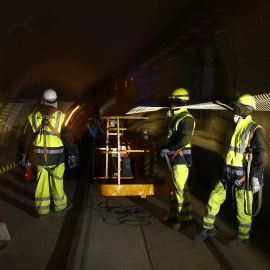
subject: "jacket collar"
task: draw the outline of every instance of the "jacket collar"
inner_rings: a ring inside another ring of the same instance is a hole
[[[188,111],[187,108],[180,108],[179,110],[175,110],[173,111],[175,116],[176,115],[177,115],[185,111],[187,112]]]
[[[56,112],[57,110],[58,112],[58,108],[53,107],[53,106],[42,104],[38,107],[38,111],[39,111],[43,114],[49,116]]]
[[[239,121],[238,119],[237,125],[242,125],[251,121],[252,121],[252,116],[250,115],[246,116],[248,117],[243,118],[239,118]]]

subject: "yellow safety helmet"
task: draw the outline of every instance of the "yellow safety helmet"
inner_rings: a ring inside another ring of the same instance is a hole
[[[178,88],[174,90],[171,96],[169,96],[169,99],[179,99],[185,102],[185,101],[189,101],[189,94],[187,90],[183,88]]]
[[[233,102],[231,102],[237,106],[242,107],[244,106],[251,107],[251,109],[256,109],[256,103],[254,97],[249,94],[245,94],[240,97],[239,98],[237,101]]]

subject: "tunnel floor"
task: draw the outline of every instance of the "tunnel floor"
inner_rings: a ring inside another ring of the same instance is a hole
[[[195,222],[189,227],[176,231],[162,221],[163,217],[168,215],[169,205],[169,196],[149,196],[142,198],[136,196],[122,197],[117,196],[105,197],[97,193],[96,184],[91,184],[85,179],[78,179],[75,173],[69,172],[64,183],[65,191],[69,199],[73,202],[74,206],[67,214],[51,212],[45,220],[38,220],[35,215],[34,198],[35,182],[21,182],[25,169],[17,167],[0,175],[0,223],[5,223],[11,238],[9,242],[1,245],[0,254],[0,269],[6,270],[43,269],[257,269],[270,269],[270,260],[268,252],[269,243],[262,236],[262,232],[258,232],[252,236],[249,248],[230,249],[225,245],[233,237],[235,229],[226,211],[216,221],[218,236],[199,243],[193,242],[193,236],[199,232],[201,220],[204,210],[204,205],[196,196],[192,195],[192,200]]]

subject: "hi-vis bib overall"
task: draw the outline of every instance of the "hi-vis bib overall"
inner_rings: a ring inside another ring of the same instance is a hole
[[[38,132],[38,129],[42,123],[43,119],[41,112],[37,111],[28,116],[33,132],[36,133],[33,143],[34,163],[37,167],[37,186],[35,194],[35,202],[37,210],[39,214],[47,214],[50,210],[50,189],[52,194],[52,198],[54,203],[54,210],[59,211],[65,208],[67,204],[67,198],[64,192],[63,185],[63,176],[65,168],[64,157],[64,147],[61,139],[47,126],[43,126]],[[60,111],[57,111],[48,117],[50,123],[55,130],[60,134],[62,125],[66,115]],[[46,141],[44,146],[44,137],[45,135]],[[46,153],[47,161],[45,159],[44,155]],[[47,151],[44,154],[44,147]],[[57,178],[53,176],[54,174]]]
[[[177,217],[181,221],[185,221],[192,220],[193,218],[191,210],[192,210],[189,189],[187,185],[187,181],[189,173],[189,168],[192,163],[191,152],[191,145],[189,142],[182,150],[183,156],[177,155],[172,167],[175,181],[177,186],[180,188],[181,192],[176,188],[171,179],[170,178],[169,185],[172,191],[171,201],[170,206],[170,217]],[[173,135],[173,132],[177,132],[179,124],[185,117],[192,117],[192,115],[188,113],[186,109],[183,108],[173,113],[177,117],[179,114],[179,117],[173,126],[171,130],[172,134],[168,134],[168,138]],[[192,133],[192,136],[194,131],[195,125],[195,120]]]
[[[245,174],[245,152],[248,145],[249,141],[250,132],[252,127],[255,124],[250,115],[243,119],[240,118],[238,122],[231,140],[229,149],[225,158],[225,162],[223,170],[225,172],[235,175],[238,180],[242,178]],[[247,212],[247,198],[246,191],[242,188],[234,188],[234,192],[235,196],[237,211],[238,229],[238,238],[245,239],[249,239],[249,233],[251,228],[252,218],[251,216],[246,214]],[[208,203],[206,207],[208,213],[204,216],[203,223],[203,227],[209,229],[213,228],[216,216],[220,209],[220,205],[225,201],[226,197],[226,191],[220,179],[212,191],[210,195]],[[249,192],[250,203],[252,206],[253,195],[251,191],[247,191]],[[258,125],[255,129],[259,127]]]

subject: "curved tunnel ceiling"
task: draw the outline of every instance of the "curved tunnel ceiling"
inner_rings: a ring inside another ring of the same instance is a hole
[[[24,1],[15,0],[1,2],[1,10],[0,25],[1,41],[0,50],[1,64],[0,69],[1,101],[12,102],[20,98],[38,98],[45,87],[51,87],[57,90],[60,98],[67,100],[73,100],[84,94],[93,85],[103,78],[120,70],[135,59],[143,49],[162,33],[193,1],[192,0],[176,1],[156,0],[138,1],[126,0],[112,1],[108,0],[88,1],[81,0],[75,1]]]

